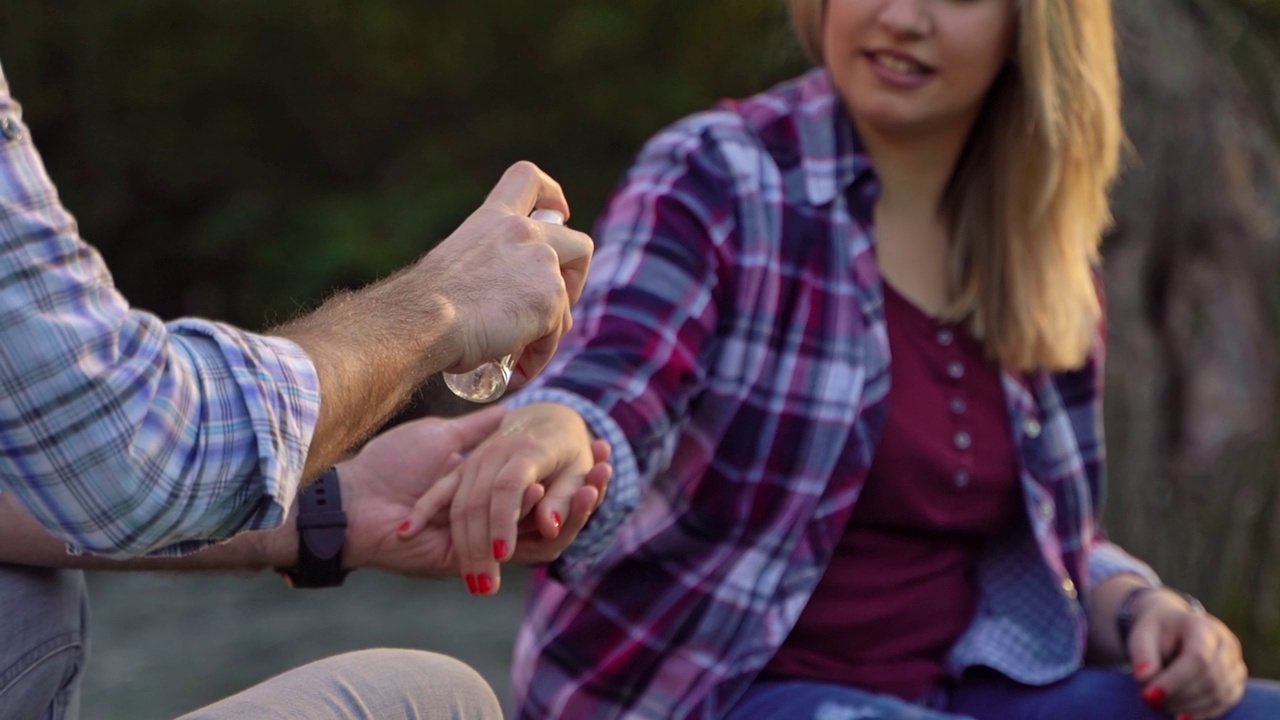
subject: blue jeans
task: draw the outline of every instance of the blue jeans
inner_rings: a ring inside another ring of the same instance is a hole
[[[0,720],[74,720],[78,719],[80,682],[87,655],[87,598],[83,574],[77,571],[52,570],[0,564]]]
[[[1128,674],[1114,669],[1086,668],[1055,684],[1039,687],[1025,686],[991,672],[966,677],[957,687],[927,703],[913,704],[896,698],[869,693],[843,685],[806,681],[763,681],[751,687],[744,698],[727,713],[726,720],[1081,720],[1168,720],[1173,716],[1152,710],[1140,699],[1140,688]],[[1251,680],[1241,703],[1220,720],[1273,720],[1280,717],[1280,683]]]
[[[422,651],[381,649],[349,653],[318,661],[288,672],[185,716],[183,720],[223,720],[231,718],[253,718],[257,720],[406,720],[426,718],[456,720],[501,720],[501,708],[493,691],[473,669],[452,658]],[[87,598],[82,572],[40,569],[0,564],[0,720],[76,720],[79,716],[79,690],[87,653]]]

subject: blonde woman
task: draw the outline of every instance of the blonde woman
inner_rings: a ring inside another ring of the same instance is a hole
[[[819,69],[766,92],[683,120],[651,140],[631,168],[597,228],[597,252],[574,328],[547,372],[520,396],[502,428],[462,465],[451,483],[455,543],[473,591],[496,592],[499,569],[518,540],[515,519],[533,477],[520,469],[534,455],[552,455],[564,471],[546,482],[539,523],[564,517],[590,463],[593,435],[614,445],[613,487],[577,542],[536,580],[515,655],[516,714],[523,718],[1151,718],[1280,718],[1276,687],[1247,681],[1239,643],[1227,628],[1103,537],[1097,523],[1104,473],[1099,405],[1104,332],[1094,266],[1122,138],[1110,5],[1098,0],[790,0],[794,26]],[[450,500],[443,493],[424,498],[414,524]]]

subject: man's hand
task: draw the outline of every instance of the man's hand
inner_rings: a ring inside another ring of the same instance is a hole
[[[462,372],[507,355],[520,353],[510,385],[518,387],[543,369],[572,323],[569,307],[580,295],[594,247],[589,236],[555,224],[531,220],[528,213],[537,208],[554,209],[568,216],[568,206],[559,185],[529,162],[512,165],[484,202],[457,230],[414,264],[377,283],[357,291],[333,295],[320,309],[272,331],[299,344],[313,361],[321,386],[320,416],[306,460],[305,477],[314,478],[398,410],[429,377],[443,370]]]
[[[402,541],[397,532],[418,499],[453,469],[474,446],[496,430],[506,413],[505,407],[497,406],[451,420],[428,418],[402,424],[371,440],[356,457],[338,466],[343,499],[349,517],[344,563],[348,568],[371,567],[406,575],[438,577],[456,575],[457,569],[447,517],[433,518],[411,542]]]
[[[1155,709],[1173,713],[1181,720],[1206,720],[1219,717],[1235,706],[1242,697],[1248,676],[1239,640],[1220,620],[1192,607],[1177,594],[1166,590],[1153,590],[1143,595],[1134,607],[1136,618],[1127,643],[1135,678],[1143,687],[1143,699]]]
[[[454,344],[458,360],[446,370],[453,372],[469,371],[484,362],[520,352],[511,386],[517,387],[540,372],[554,352],[562,335],[573,325],[569,307],[581,295],[594,247],[588,235],[555,224],[536,221],[526,217],[535,209],[555,209],[568,218],[569,210],[559,185],[530,162],[522,162],[512,166],[482,204],[458,229],[421,260],[416,271],[439,294],[459,330]]]

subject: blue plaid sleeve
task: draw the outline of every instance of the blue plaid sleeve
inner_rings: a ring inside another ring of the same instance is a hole
[[[1089,559],[1088,570],[1091,587],[1096,587],[1109,578],[1118,575],[1125,574],[1136,575],[1157,588],[1162,584],[1160,578],[1150,566],[1129,554],[1118,546],[1106,540],[1097,540],[1093,545]]]
[[[80,238],[74,218],[63,208],[0,72],[0,338],[0,490],[13,492],[38,521],[67,543],[70,550],[116,557],[189,552],[243,530],[273,527],[282,522],[296,490],[318,414],[319,388],[313,365],[301,349],[286,340],[254,335],[212,322],[187,320],[170,324],[130,307],[115,287],[101,256]]]

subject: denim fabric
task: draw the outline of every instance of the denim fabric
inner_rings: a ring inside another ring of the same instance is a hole
[[[44,569],[0,564],[0,720],[76,720],[79,716],[79,690],[87,653],[87,597],[83,575],[80,571]]]
[[[1043,687],[1025,686],[993,673],[986,673],[964,680],[953,693],[950,706],[954,711],[978,720],[1078,720],[1083,717],[1092,720],[1169,720],[1171,713],[1154,711],[1140,699],[1141,689],[1131,676],[1118,670],[1098,668],[1086,668],[1059,682]],[[1280,684],[1270,681],[1250,680],[1242,703],[1218,720],[1273,720],[1280,717]]]
[[[945,705],[945,697],[940,696],[937,702],[913,704],[891,696],[870,693],[847,686],[825,682],[781,680],[755,683],[726,716],[724,720],[972,720],[963,716],[932,709],[925,705]]]
[[[968,674],[956,687],[929,702],[913,704],[894,697],[877,695],[837,684],[803,681],[769,681],[756,683],[736,706],[725,716],[725,720],[1081,720],[1170,720],[1172,714],[1151,709],[1141,699],[1139,685],[1127,674],[1115,669],[1085,668],[1059,682],[1044,686],[1028,686],[988,670]],[[1280,682],[1250,680],[1243,701],[1219,720],[1274,720],[1280,717]]]

